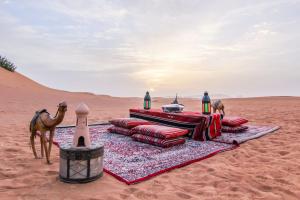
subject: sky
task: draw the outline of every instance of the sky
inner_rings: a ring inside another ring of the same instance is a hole
[[[172,96],[199,97],[206,90],[212,95],[224,97],[283,96],[300,96],[300,0],[228,0],[224,1],[214,0],[205,1],[199,0],[121,0],[117,1],[87,0],[0,0],[0,55],[5,56],[17,65],[17,71],[44,85],[54,88],[71,91],[82,91],[115,96],[143,96],[148,89],[152,96]]]

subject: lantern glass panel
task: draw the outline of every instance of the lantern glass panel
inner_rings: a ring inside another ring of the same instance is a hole
[[[149,100],[145,100],[144,103],[144,108],[146,109],[150,109],[151,107],[151,102]]]

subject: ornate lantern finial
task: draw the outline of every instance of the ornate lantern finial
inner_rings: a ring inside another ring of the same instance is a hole
[[[144,99],[144,109],[148,110],[151,109],[151,98],[149,92],[147,91],[145,96]]]
[[[174,104],[179,104],[178,101],[177,93],[176,92],[176,96],[173,102],[171,103]]]
[[[208,92],[206,91],[205,90],[204,95],[202,99],[202,113],[205,114],[211,114],[211,103],[209,95],[208,97]]]

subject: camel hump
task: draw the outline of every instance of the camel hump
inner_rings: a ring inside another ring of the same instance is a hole
[[[218,108],[219,106],[223,106],[222,102],[219,98],[218,100],[215,100],[212,105],[213,108]]]
[[[36,111],[35,114],[32,119],[30,123],[30,131],[31,133],[35,132],[34,128],[37,121],[37,120],[42,113],[47,113],[49,114],[47,110],[45,109],[41,109],[43,110]]]

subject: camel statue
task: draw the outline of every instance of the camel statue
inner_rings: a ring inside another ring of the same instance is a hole
[[[67,110],[67,106],[66,102],[63,102],[58,105],[58,109],[56,114],[54,118],[50,116],[46,109],[41,110],[36,112],[33,118],[30,123],[30,130],[31,134],[30,139],[31,145],[35,158],[38,159],[37,152],[36,154],[35,144],[34,140],[38,131],[40,132],[41,154],[41,158],[45,157],[44,156],[44,150],[46,155],[47,163],[50,164],[50,153],[56,126],[62,122],[64,118],[65,114]],[[47,143],[46,132],[48,131],[50,132],[49,137],[49,146],[47,149]]]
[[[225,117],[225,110],[224,112],[225,108],[221,100],[217,100],[212,103],[213,113],[217,113],[216,112],[218,109],[219,113],[222,113]]]

